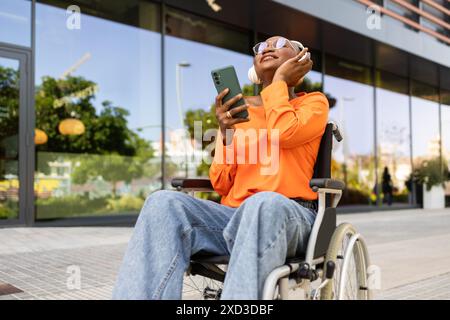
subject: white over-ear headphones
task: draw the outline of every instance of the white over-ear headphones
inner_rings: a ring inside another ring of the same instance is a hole
[[[258,76],[255,69],[254,65],[252,65],[252,66],[248,71],[248,77],[251,82],[255,84],[261,84],[261,81]],[[304,46],[299,41],[291,40],[290,42],[293,44],[297,45],[299,49],[299,52],[303,50],[304,48]],[[303,56],[299,61],[301,61],[307,57],[311,57],[310,56],[309,52],[308,54]]]

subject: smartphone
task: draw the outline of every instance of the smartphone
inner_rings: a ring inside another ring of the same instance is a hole
[[[225,96],[223,99],[223,104],[242,92],[235,70],[233,66],[228,66],[223,68],[222,68],[211,71],[212,79],[213,77],[214,84],[218,93],[222,92],[224,89],[229,88],[229,92]],[[233,115],[233,118],[248,118],[248,112],[249,111],[245,110]],[[245,100],[242,98],[228,109],[230,110],[239,106],[245,105]]]

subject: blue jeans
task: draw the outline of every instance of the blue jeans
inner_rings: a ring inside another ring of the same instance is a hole
[[[278,193],[272,192],[260,192],[248,198],[237,208],[228,207],[211,201],[195,198],[181,192],[162,190],[150,195],[143,206],[124,257],[113,293],[113,299],[181,299],[184,273],[189,265],[191,256],[202,250],[218,255],[230,255],[230,259],[221,299],[260,299],[265,279],[273,269],[284,264],[286,257],[292,257],[305,252],[311,228],[315,218],[315,212]]]

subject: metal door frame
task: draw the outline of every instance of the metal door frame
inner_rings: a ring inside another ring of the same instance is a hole
[[[34,128],[35,124],[34,105],[34,94],[32,62],[32,52],[30,48],[6,44],[0,42],[0,57],[19,61],[20,79],[19,106],[19,135],[18,133],[19,152],[19,214],[17,219],[0,220],[0,227],[7,226],[32,226],[34,223],[34,169],[35,161]]]

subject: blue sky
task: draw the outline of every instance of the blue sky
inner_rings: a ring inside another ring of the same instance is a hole
[[[15,70],[18,70],[19,68],[19,62],[18,60],[1,57],[0,58],[0,65],[3,67],[7,68],[11,68]]]
[[[0,42],[11,43],[24,46],[30,46],[31,42],[31,1],[25,0],[0,0]]]

